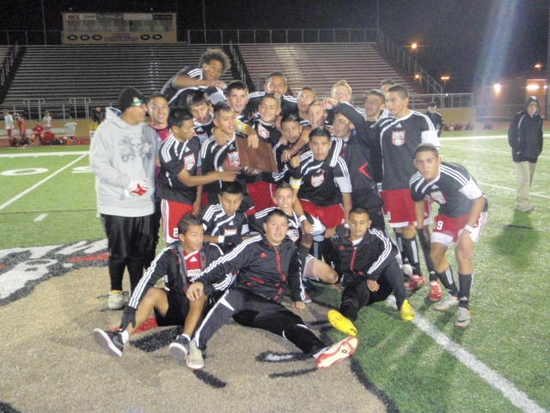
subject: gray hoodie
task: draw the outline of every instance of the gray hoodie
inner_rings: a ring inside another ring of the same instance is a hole
[[[105,120],[99,127],[92,139],[90,150],[90,160],[91,168],[96,176],[96,189],[98,209],[99,213],[109,215],[129,217],[138,217],[150,215],[154,212],[154,199],[155,165],[159,147],[159,141],[155,132],[144,123],[133,125],[128,124],[119,117]],[[150,185],[146,194],[142,196],[134,196],[129,194],[127,188],[133,180],[141,181],[146,179]]]

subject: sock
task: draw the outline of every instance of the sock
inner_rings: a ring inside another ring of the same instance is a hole
[[[121,332],[121,336],[123,344],[124,344],[128,341],[130,336],[128,332],[128,331],[125,330]]]
[[[401,253],[402,259],[402,264],[408,263],[408,259],[405,255],[404,253],[403,238],[402,234],[394,231],[396,242],[396,244],[400,253]]]
[[[458,295],[459,299],[459,306],[466,308],[469,308],[469,299],[471,286],[473,282],[473,274],[460,274],[459,272],[458,276],[459,282],[459,286],[460,290]]]
[[[413,269],[413,274],[417,275],[421,275],[421,271],[419,259],[419,255],[418,244],[415,238],[408,239],[402,238],[404,254],[403,253],[403,258],[408,260]]]
[[[441,273],[437,273],[437,275],[440,280],[449,293],[454,296],[458,296],[458,290],[454,280],[453,272],[451,267],[449,266],[445,271]]]

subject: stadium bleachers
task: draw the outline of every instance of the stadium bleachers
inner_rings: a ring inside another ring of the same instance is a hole
[[[312,87],[317,93],[319,97],[329,96],[332,85],[342,79],[347,80],[354,92],[354,104],[362,104],[364,100],[363,93],[370,89],[379,88],[381,79],[390,78],[397,82],[406,85],[412,92],[413,88],[409,79],[401,75],[379,52],[376,47],[376,43],[299,43],[294,44],[240,44],[239,48],[249,71],[256,84],[261,83],[267,74],[274,71],[281,71],[287,76],[289,87],[296,93],[304,86]]]
[[[67,103],[69,98],[89,98],[92,105],[104,105],[116,102],[118,94],[124,86],[135,86],[145,94],[160,90],[166,81],[181,68],[188,65],[196,66],[201,55],[210,45],[162,44],[164,45],[111,45],[89,46],[28,46],[23,59],[4,102],[4,106],[21,106],[24,100],[45,99],[44,105],[61,102]]]
[[[160,90],[166,81],[181,68],[188,65],[196,66],[202,53],[209,47],[221,47],[218,45],[159,44],[155,45],[92,45],[28,46],[3,104],[4,107],[22,109],[29,105],[45,108],[60,105],[83,104],[85,99],[90,107],[115,104],[120,90],[126,86],[135,86],[146,94]],[[291,44],[239,44],[240,50],[251,76],[258,89],[267,74],[273,71],[281,71],[288,77],[290,89],[296,93],[302,86],[309,86],[316,90],[320,97],[328,96],[332,85],[337,81],[343,79],[347,80],[354,91],[354,104],[363,104],[365,90],[378,87],[382,78],[391,78],[413,90],[415,85],[397,71],[378,51],[375,43],[295,43]],[[231,80],[231,73],[225,73],[223,80]]]

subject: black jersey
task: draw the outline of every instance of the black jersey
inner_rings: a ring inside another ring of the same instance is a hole
[[[164,277],[165,288],[172,294],[178,294],[185,295],[190,282],[195,282],[199,277],[191,277],[186,268],[184,252],[180,240],[163,249],[151,264],[132,293],[128,306],[137,310],[139,304],[150,288],[154,287],[157,282]],[[218,246],[210,243],[204,243],[199,252],[200,268],[204,269],[218,258],[222,256],[222,252]],[[222,290],[227,288],[233,279],[231,274],[220,275],[217,283],[212,288],[212,290]]]
[[[202,69],[189,66],[182,69],[168,80],[162,88],[160,93],[162,93],[167,99],[171,108],[178,107],[187,107],[187,96],[198,91],[204,91],[208,94],[214,94],[223,96],[224,94],[222,89],[217,87],[198,86],[183,88],[177,87],[174,83],[178,76],[184,75],[190,78],[201,80],[204,79]]]
[[[205,235],[214,236],[219,236],[228,237],[245,235],[249,233],[249,229],[247,217],[243,212],[239,211],[230,216],[227,215],[221,204],[211,204],[202,211],[200,216],[202,221]],[[226,252],[235,246],[225,244],[217,244]]]
[[[336,205],[342,202],[342,193],[351,193],[352,189],[349,172],[345,160],[339,156],[340,149],[334,144],[326,160],[322,161],[315,160],[312,150],[310,150],[301,155],[300,164],[298,170],[293,172],[293,179],[300,181],[300,188],[298,194],[299,198],[309,201],[318,206],[329,206]]]
[[[211,136],[214,125],[214,117],[212,114],[210,121],[204,124],[194,121],[194,127],[195,133],[198,137],[200,141],[201,145]]]
[[[393,117],[381,119],[376,125],[382,153],[383,167],[382,190],[393,190],[408,189],[410,176],[415,173],[416,169],[414,165],[414,152],[416,148],[420,143],[429,142],[439,147],[439,139],[432,123],[427,116],[419,112],[412,111],[404,117],[397,119]]]
[[[284,118],[291,114],[298,114],[297,101],[295,97],[284,94],[281,99],[281,116]],[[245,111],[247,116],[251,114],[255,114],[258,110],[258,108],[262,98],[265,96],[266,92],[264,91],[257,91],[249,94],[249,100],[246,107]]]
[[[440,135],[443,128],[444,123],[443,117],[440,113],[435,111],[433,112],[427,111],[425,114],[432,122],[438,134],[438,136]]]
[[[423,178],[420,172],[416,172],[410,179],[411,196],[414,201],[421,201],[427,196],[440,205],[439,210],[439,214],[454,218],[462,216],[470,213],[474,200],[484,195],[481,189],[475,180],[463,166],[452,163],[442,162],[440,166],[440,172],[438,177],[432,181],[428,182]],[[485,208],[487,211],[487,202]]]
[[[271,146],[275,146],[279,141],[282,135],[281,131],[276,128],[275,124],[269,124],[265,122],[260,119],[258,119],[253,122],[253,127],[259,139],[263,141],[271,144]]]
[[[172,135],[162,144],[159,154],[160,163],[161,165],[158,177],[158,194],[160,198],[172,201],[188,204],[193,204],[196,198],[197,191],[196,187],[189,187],[179,180],[177,176],[185,169],[192,175],[196,176],[199,160],[199,155],[200,145],[198,137],[193,137],[192,139],[181,142]]]

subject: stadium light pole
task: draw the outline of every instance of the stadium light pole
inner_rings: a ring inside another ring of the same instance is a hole
[[[416,75],[417,71],[417,54],[418,48],[419,46],[417,42],[412,42],[414,43],[411,43],[410,47],[413,52],[414,56],[414,72]]]
[[[205,0],[202,0],[203,24],[203,28],[204,42],[207,43],[207,39],[206,24],[206,11]]]
[[[41,0],[41,5],[42,21],[43,31],[44,41],[44,45],[47,45],[47,37],[46,22],[45,17],[44,0]]]
[[[450,80],[450,76],[448,75],[444,75],[440,78],[443,82],[443,90],[444,88],[443,92],[446,88],[446,83]]]

